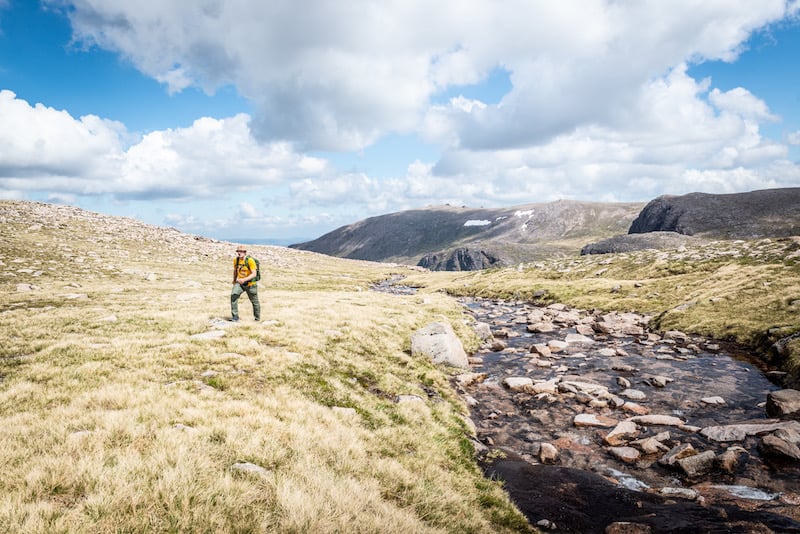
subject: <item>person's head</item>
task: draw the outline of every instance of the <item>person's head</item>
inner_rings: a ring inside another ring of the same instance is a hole
[[[237,256],[246,254],[246,249],[243,245],[239,245],[236,250],[237,254]]]

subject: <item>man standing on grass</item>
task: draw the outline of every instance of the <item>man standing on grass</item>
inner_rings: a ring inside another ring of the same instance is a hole
[[[237,247],[234,263],[233,285],[231,293],[231,305],[232,321],[239,321],[238,306],[238,300],[242,293],[246,292],[253,307],[254,316],[256,321],[260,321],[260,305],[257,292],[257,283],[253,280],[257,274],[257,267],[254,259],[246,255],[246,248],[241,245]]]

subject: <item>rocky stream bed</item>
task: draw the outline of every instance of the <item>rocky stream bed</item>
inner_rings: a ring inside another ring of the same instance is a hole
[[[504,480],[506,489],[533,525],[547,532],[800,532],[800,423],[784,403],[798,402],[797,392],[775,385],[781,374],[757,367],[744,352],[734,347],[675,331],[659,334],[647,331],[648,317],[632,314],[588,312],[557,304],[546,306],[469,298],[462,301],[475,319],[475,330],[485,342],[480,350],[470,358],[471,372],[459,375],[454,382],[469,404],[485,474]]]

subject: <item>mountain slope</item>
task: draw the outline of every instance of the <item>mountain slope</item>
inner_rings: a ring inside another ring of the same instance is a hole
[[[748,239],[769,236],[776,237],[800,235],[800,188],[781,188],[731,194],[692,193],[679,196],[662,195],[648,203],[630,227],[629,234],[637,234],[658,231],[668,231],[704,237],[735,239]]]
[[[539,203],[493,209],[440,206],[394,213],[370,218],[339,228],[312,241],[291,245],[291,247],[346,258],[416,264],[429,255],[439,255],[447,259],[458,249],[481,253],[494,257],[507,264],[538,259],[554,255],[576,255],[585,243],[625,232],[644,204],[640,203],[608,203],[567,201],[563,200],[550,203]]]

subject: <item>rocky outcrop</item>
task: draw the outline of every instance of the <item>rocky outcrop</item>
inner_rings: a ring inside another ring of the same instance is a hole
[[[669,231],[659,231],[640,234],[628,234],[615,236],[584,246],[581,250],[581,255],[619,253],[650,249],[677,249],[690,245],[696,245],[702,243],[701,239]]]
[[[458,248],[449,253],[445,252],[426,255],[419,261],[417,265],[433,271],[469,271],[480,270],[492,267],[499,267],[506,263],[498,256],[485,250],[480,250],[465,248]]]
[[[715,238],[746,239],[800,235],[800,188],[783,188],[731,194],[692,193],[680,196],[665,195],[657,198],[648,203],[629,228],[629,235],[660,231]]]

